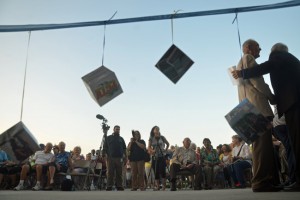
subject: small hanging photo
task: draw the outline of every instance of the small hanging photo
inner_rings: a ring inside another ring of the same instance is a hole
[[[194,63],[194,61],[190,59],[187,55],[176,46],[173,43],[172,45],[157,63],[155,66],[166,76],[175,84],[179,81],[179,80],[187,71]]]
[[[40,150],[40,148],[35,138],[29,130],[22,121],[21,121],[16,124],[1,134],[0,135],[0,148],[6,152],[10,157],[10,160],[16,163],[20,163],[28,159],[28,157],[32,155],[38,150]]]
[[[253,142],[267,131],[270,125],[270,124],[269,120],[264,117],[253,104],[251,104],[247,98],[241,102],[226,115],[225,118],[231,127],[245,142],[249,144],[253,143]]]
[[[96,102],[98,105],[102,106],[113,99],[117,96],[124,92],[123,91],[115,74],[115,73],[104,66],[102,66],[82,77],[82,79],[87,89],[91,96]]]

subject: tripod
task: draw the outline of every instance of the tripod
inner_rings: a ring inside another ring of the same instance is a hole
[[[107,119],[106,119],[101,115],[99,115],[95,116],[99,119],[103,120],[102,123],[102,128],[103,134],[101,142],[99,149],[99,153],[98,156],[101,156],[102,151],[104,143],[105,143],[107,137],[107,133],[110,127],[105,123],[107,123]],[[88,178],[89,179],[91,171],[92,171],[93,175],[95,175],[95,169],[97,165],[97,162],[98,158],[97,156],[96,160],[91,161],[90,166],[88,169],[87,175],[86,175],[84,183],[84,188],[85,188],[89,191],[91,190],[90,186],[86,186],[87,182]],[[99,176],[96,184],[96,186],[101,189],[102,181],[102,166],[99,173]],[[93,171],[92,169],[93,167]]]

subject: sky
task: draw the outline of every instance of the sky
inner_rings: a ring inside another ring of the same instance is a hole
[[[194,61],[193,65],[177,83],[173,83],[154,66],[172,44],[171,20],[167,20],[108,25],[105,32],[106,42],[104,53],[104,66],[115,72],[124,92],[101,107],[90,97],[81,77],[101,66],[102,62],[104,27],[100,26],[41,31],[33,31],[27,53],[28,32],[0,33],[0,134],[20,121],[25,65],[27,58],[27,73],[22,121],[40,144],[50,142],[57,144],[61,141],[65,141],[67,150],[71,150],[77,145],[81,146],[83,155],[93,149],[99,149],[103,135],[101,127],[102,121],[96,118],[96,114],[101,114],[108,120],[107,124],[111,127],[107,134],[111,134],[114,125],[120,125],[122,137],[129,143],[132,129],[141,131],[142,139],[147,141],[152,127],[157,125],[171,145],[182,145],[183,138],[188,137],[198,146],[202,146],[203,138],[210,138],[213,146],[231,142],[231,136],[235,134],[223,117],[238,104],[237,88],[233,86],[226,69],[237,64],[241,56],[236,24],[232,24],[235,14],[220,15],[175,19],[173,25],[174,43]],[[28,0],[24,1],[12,0],[0,0],[0,25],[51,24],[108,20],[117,11],[114,19],[170,14],[177,10],[181,13],[261,5],[283,2],[285,0],[212,0],[208,1],[200,0],[154,0],[150,1],[142,0]],[[251,38],[259,42],[262,49],[258,63],[267,61],[272,45],[278,42],[283,42],[288,46],[291,53],[299,57],[300,53],[300,28],[299,24],[300,14],[300,7],[242,13],[238,15],[241,42]],[[265,75],[265,81],[269,83],[269,76]]]

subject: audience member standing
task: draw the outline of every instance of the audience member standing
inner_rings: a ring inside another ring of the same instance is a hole
[[[130,153],[128,158],[130,162],[131,167],[132,183],[132,191],[137,191],[135,190],[140,189],[142,191],[146,190],[145,189],[145,182],[144,178],[145,170],[145,160],[144,162],[146,147],[145,141],[141,139],[141,135],[139,131],[132,131],[132,136],[133,136],[130,141],[127,148]]]
[[[169,145],[169,143],[164,136],[161,135],[160,130],[158,126],[155,126],[151,129],[150,136],[148,143],[148,150],[152,156],[152,167],[155,173],[155,180],[156,186],[155,184],[154,190],[159,190],[160,188],[159,179],[162,178],[162,190],[165,190],[166,186],[166,153],[168,149]]]
[[[119,192],[124,190],[123,183],[123,179],[122,175],[123,167],[126,163],[126,145],[124,140],[120,135],[120,126],[116,125],[113,130],[114,132],[106,138],[104,143],[102,157],[106,157],[107,163],[107,186],[106,191],[111,191],[114,184],[114,178],[115,180],[115,184],[116,188]]]

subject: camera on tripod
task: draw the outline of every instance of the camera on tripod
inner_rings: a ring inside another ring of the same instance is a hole
[[[108,131],[110,127],[109,125],[108,127],[107,123],[106,125],[107,121],[108,120],[102,122],[102,128],[104,131]]]
[[[110,126],[107,125],[107,121],[108,122],[106,118],[103,118],[105,117],[99,114],[95,116],[97,117],[96,118],[100,119],[101,121],[102,119],[102,128],[105,133],[109,130]]]

